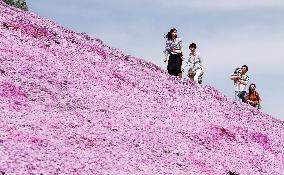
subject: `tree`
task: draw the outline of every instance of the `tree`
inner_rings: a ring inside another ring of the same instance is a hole
[[[3,0],[6,4],[19,8],[23,10],[28,11],[28,7],[25,1],[26,0]]]

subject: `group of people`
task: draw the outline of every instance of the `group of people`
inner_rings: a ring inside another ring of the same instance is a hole
[[[182,72],[186,72],[187,78],[200,84],[202,83],[203,76],[204,72],[204,68],[200,54],[197,50],[197,46],[194,42],[189,45],[190,54],[185,58],[183,52],[184,54],[183,48],[182,39],[177,36],[177,29],[173,28],[165,36],[166,40],[166,44],[164,52],[165,56],[164,62],[168,62],[167,69],[169,74],[177,77],[182,78]],[[260,105],[261,101],[259,94],[256,90],[256,84],[250,84],[248,92],[246,92],[246,87],[249,81],[249,77],[247,74],[248,66],[244,65],[240,68],[236,69],[233,75],[231,75],[230,79],[233,80],[236,87],[235,92],[235,99],[241,100],[242,102],[247,103],[251,105],[260,109]]]
[[[165,57],[164,63],[168,61],[167,69],[169,74],[175,76],[182,77],[182,72],[187,71],[187,78],[199,83],[200,85],[202,81],[204,70],[201,57],[199,53],[197,51],[197,46],[195,43],[191,43],[189,46],[190,53],[188,57],[184,58],[183,46],[182,41],[177,35],[177,30],[174,28],[169,31],[165,37],[167,39],[166,42],[166,46],[164,51]],[[186,64],[183,64],[183,60],[184,62]]]
[[[248,84],[249,80],[248,71],[248,66],[246,65],[244,65],[240,68],[236,68],[234,72],[235,73],[230,76],[230,79],[234,81],[235,89],[235,99],[240,100],[245,103],[247,103],[254,107],[258,108],[259,110],[261,107],[261,99],[259,94],[256,90],[256,85],[253,83],[249,85],[248,92],[246,91],[246,87]]]

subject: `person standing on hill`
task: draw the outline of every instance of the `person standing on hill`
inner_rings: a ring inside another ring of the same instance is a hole
[[[172,75],[177,76],[180,78],[182,77],[182,73],[181,69],[183,58],[183,50],[182,39],[177,36],[177,29],[173,28],[167,33],[168,34],[164,37],[167,39],[166,42],[165,51],[164,49],[165,58],[164,62],[166,62],[168,61],[167,69],[169,74]]]
[[[246,94],[246,85],[248,84],[249,80],[249,76],[247,74],[248,70],[248,66],[244,65],[243,65],[239,74],[235,75],[231,75],[230,78],[232,80],[234,80],[236,88],[235,91],[235,99],[239,99],[243,102],[246,102],[245,96]]]
[[[190,53],[186,60],[185,59],[185,64],[182,69],[182,71],[188,70],[187,76],[192,80],[199,83],[200,84],[202,83],[203,73],[204,73],[204,69],[201,57],[199,53],[196,49],[197,49],[197,45],[195,43],[191,43],[189,46]],[[187,68],[188,67],[190,68]]]
[[[261,100],[259,93],[256,90],[256,85],[252,83],[252,84],[249,85],[249,89],[248,89],[249,91],[246,97],[246,102],[252,106],[257,108],[260,109],[261,109],[261,104],[260,106]]]

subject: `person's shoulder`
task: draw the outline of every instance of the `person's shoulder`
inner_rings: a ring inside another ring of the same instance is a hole
[[[171,45],[171,44],[173,41],[167,39],[166,41],[166,45]]]
[[[182,41],[182,40],[179,36],[178,38],[177,36],[176,41]]]
[[[244,74],[244,76],[245,78],[249,78],[249,75],[248,74]]]
[[[201,57],[201,55],[199,51],[196,51],[196,55],[199,57]]]

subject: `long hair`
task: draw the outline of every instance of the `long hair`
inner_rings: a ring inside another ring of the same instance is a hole
[[[176,31],[178,30],[176,28],[172,28],[165,36],[164,38],[167,38],[167,40],[172,40],[172,34],[175,30]],[[174,39],[178,37],[176,35],[176,37]]]
[[[253,83],[249,85],[249,96],[253,94],[252,89],[251,91],[251,87],[254,86],[256,89],[256,85]]]

